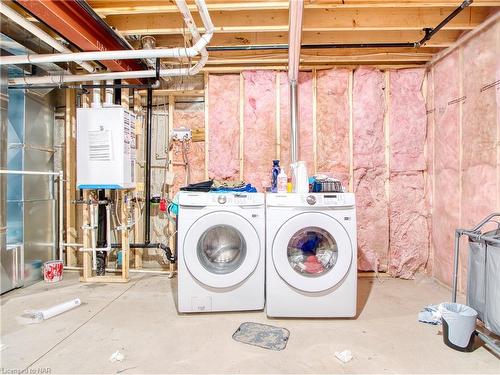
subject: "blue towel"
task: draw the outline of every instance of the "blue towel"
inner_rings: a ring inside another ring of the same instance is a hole
[[[253,193],[258,192],[256,188],[250,184],[246,184],[245,186],[237,188],[223,187],[211,190],[213,192],[221,193],[236,192],[244,192]]]

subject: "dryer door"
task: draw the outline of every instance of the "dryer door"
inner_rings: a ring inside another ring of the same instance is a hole
[[[299,214],[286,221],[277,232],[272,245],[272,256],[275,269],[283,280],[296,289],[307,292],[318,292],[326,290],[335,286],[345,277],[352,263],[352,244],[348,234],[342,225],[335,219],[325,214],[317,212],[309,212]]]
[[[184,261],[189,272],[200,282],[208,286],[218,288],[232,287],[245,280],[256,268],[262,251],[258,234],[249,221],[235,213],[224,211],[210,213],[199,218],[190,228],[186,234],[184,241]]]

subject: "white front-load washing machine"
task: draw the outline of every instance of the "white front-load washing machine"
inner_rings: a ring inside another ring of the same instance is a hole
[[[271,317],[352,317],[356,315],[357,281],[357,252],[355,198],[353,193],[314,193],[306,194],[290,193],[288,194],[267,194],[266,199],[266,314]]]
[[[219,311],[260,310],[264,309],[265,271],[265,214],[264,193],[211,193],[186,191],[179,194],[179,208],[177,226],[178,276],[178,312],[204,312]]]

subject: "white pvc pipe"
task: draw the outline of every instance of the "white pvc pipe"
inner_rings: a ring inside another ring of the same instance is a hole
[[[208,59],[208,54],[205,47],[210,41],[214,31],[214,27],[212,23],[204,0],[196,0],[196,4],[199,10],[202,21],[206,30],[205,34],[200,36],[198,32],[195,28],[190,28],[194,39],[197,40],[193,47],[183,48],[144,50],[109,51],[99,52],[87,52],[67,54],[45,55],[40,55],[35,58],[40,59],[44,56],[48,57],[55,56],[45,61],[74,61],[75,59],[92,60],[105,60],[134,58],[191,57],[201,53],[201,58],[192,68],[161,69],[159,73],[161,77],[193,75],[197,74],[203,67]],[[87,81],[98,81],[116,79],[127,79],[150,78],[156,76],[156,70],[145,70],[141,71],[113,72],[92,74],[76,75],[67,75],[36,77],[27,77],[17,78],[9,80],[9,84],[14,85],[29,85],[58,84]],[[176,0],[179,9],[187,9],[187,12],[181,11],[185,17],[184,20],[188,26],[190,22],[194,22],[186,4],[185,0]],[[2,57],[1,65],[6,62]]]
[[[13,170],[0,170],[0,174],[8,174],[27,175],[39,175],[56,176],[60,174],[57,172],[49,172],[33,171]]]
[[[62,53],[72,53],[72,51],[53,38],[47,33],[39,28],[15,11],[6,5],[2,2],[0,2],[0,13],[1,13],[38,38],[56,50]],[[90,64],[85,62],[81,62],[74,60],[72,60],[77,62],[81,67],[91,73],[95,71],[95,68]],[[34,55],[30,56],[34,58]]]
[[[115,103],[113,103],[114,91],[112,87],[106,87],[105,90],[105,103],[107,106],[111,106]],[[113,85],[113,81],[109,80],[107,80],[106,83],[108,85]]]
[[[100,108],[101,106],[101,91],[99,87],[95,87],[92,91],[92,100],[93,98],[91,105],[92,108]],[[99,84],[99,81],[94,81],[94,84]]]

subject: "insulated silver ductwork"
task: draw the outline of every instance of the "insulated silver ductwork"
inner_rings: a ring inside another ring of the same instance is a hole
[[[163,48],[132,50],[83,52],[37,55],[27,55],[5,56],[0,61],[0,65],[25,64],[32,64],[48,62],[77,62],[111,60],[140,59],[173,58],[178,59],[189,58],[199,55],[200,59],[195,65],[189,68],[160,69],[159,76],[165,77],[195,75],[202,69],[208,59],[208,54],[206,48],[212,37],[214,29],[204,0],[195,0],[196,5],[206,33],[200,36],[185,0],[176,0],[177,5],[192,36],[195,43],[192,47]],[[76,75],[60,75],[37,77],[22,77],[9,80],[9,85],[61,85],[65,83],[89,81],[97,81],[123,79],[154,78],[157,74],[156,70],[145,70],[139,71],[114,72]]]

